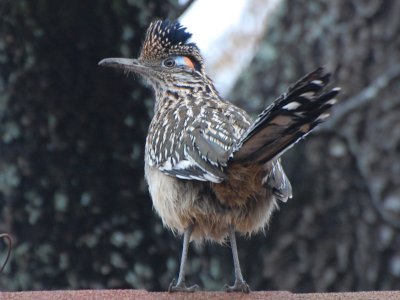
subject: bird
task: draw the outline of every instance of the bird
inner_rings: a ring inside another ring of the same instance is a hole
[[[192,34],[178,21],[157,19],[149,24],[138,59],[107,57],[99,62],[100,66],[111,67],[138,75],[144,79],[144,83],[153,89],[155,98],[154,114],[149,127],[145,147],[145,177],[154,208],[166,228],[183,237],[183,243],[178,280],[172,279],[168,292],[195,292],[199,285],[186,285],[186,265],[190,241],[200,243],[209,241],[224,245],[229,243],[232,251],[235,279],[233,285],[225,285],[226,291],[249,293],[250,289],[242,274],[237,249],[236,235],[249,236],[264,230],[279,202],[285,202],[292,197],[292,186],[281,165],[281,155],[310,132],[319,124],[327,119],[340,88],[328,88],[331,74],[320,67],[301,78],[253,120],[247,112],[221,97],[215,87],[211,78],[206,74],[204,60],[198,46],[191,40]]]

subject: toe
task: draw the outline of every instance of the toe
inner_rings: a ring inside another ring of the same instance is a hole
[[[168,292],[194,292],[199,289],[199,287],[198,285],[186,286],[185,282],[183,281],[176,284],[175,283],[175,279],[174,279],[169,286]]]
[[[228,292],[239,292],[248,293],[250,292],[250,288],[248,284],[244,281],[235,281],[235,283],[233,286],[225,285],[225,290]]]

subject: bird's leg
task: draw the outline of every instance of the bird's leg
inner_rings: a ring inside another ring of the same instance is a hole
[[[175,280],[174,278],[170,285],[168,291],[171,292],[192,292],[196,291],[199,287],[198,285],[194,285],[189,287],[186,286],[185,279],[185,268],[190,239],[193,229],[194,225],[191,225],[185,230],[183,244],[181,261],[179,275],[178,280],[175,285]]]
[[[232,251],[234,267],[235,277],[235,281],[233,286],[225,285],[225,288],[227,292],[231,292],[240,291],[245,293],[249,293],[250,291],[249,285],[244,281],[241,271],[240,266],[238,255],[236,240],[235,234],[235,230],[232,226],[229,231],[229,235],[230,243]]]

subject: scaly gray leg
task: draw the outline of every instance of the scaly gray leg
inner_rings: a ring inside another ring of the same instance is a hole
[[[236,240],[235,233],[235,229],[231,226],[229,233],[230,244],[231,246],[233,258],[234,267],[235,275],[235,281],[233,286],[225,285],[225,288],[227,292],[233,292],[240,291],[245,293],[249,293],[250,291],[249,285],[244,281],[241,271],[238,255]]]
[[[179,275],[177,283],[175,285],[175,280],[174,278],[170,285],[168,291],[171,292],[192,292],[196,291],[199,287],[198,285],[194,285],[189,287],[186,286],[185,281],[185,268],[190,239],[193,229],[194,225],[191,225],[185,230],[183,244],[181,261]]]

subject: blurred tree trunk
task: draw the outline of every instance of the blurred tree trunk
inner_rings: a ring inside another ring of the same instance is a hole
[[[73,288],[122,287],[152,288],[159,286],[157,274],[165,272],[165,240],[172,239],[167,232],[162,230],[158,218],[154,215],[143,176],[143,144],[152,111],[153,102],[151,92],[131,77],[99,68],[97,64],[101,58],[113,56],[133,57],[137,55],[148,24],[155,18],[165,18],[171,12],[170,18],[176,18],[180,8],[172,1],[117,0],[113,1],[19,1],[0,1],[0,232],[8,232],[15,240],[11,261],[0,278],[0,290]]]
[[[266,99],[271,100],[282,92],[287,85],[302,75],[321,65],[332,71],[334,84],[342,87],[343,91],[330,119],[321,128],[301,142],[284,156],[284,165],[294,186],[294,198],[286,204],[282,204],[280,212],[275,217],[265,239],[261,237],[244,243],[240,247],[248,247],[247,253],[257,252],[260,259],[242,253],[246,272],[258,288],[277,289],[286,289],[294,291],[335,291],[396,289],[400,287],[400,63],[400,1],[288,1],[273,23],[252,66],[232,93],[231,99],[256,113],[265,106]]]

